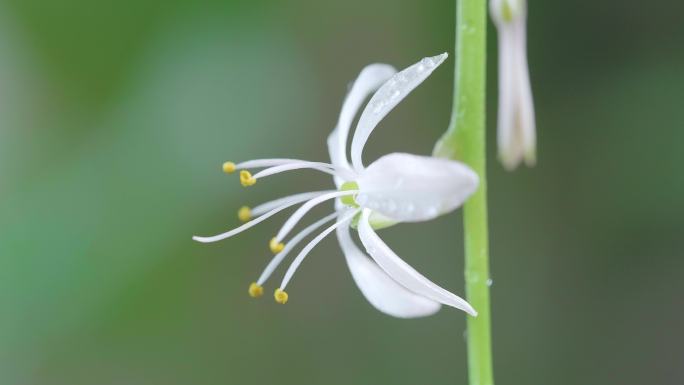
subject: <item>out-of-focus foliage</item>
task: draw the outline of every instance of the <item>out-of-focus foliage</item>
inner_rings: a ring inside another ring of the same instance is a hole
[[[280,307],[267,295],[255,302],[245,292],[271,256],[266,245],[280,221],[270,221],[239,237],[210,246],[191,243],[190,235],[215,233],[237,225],[236,209],[284,194],[330,185],[326,177],[307,172],[264,180],[247,191],[219,171],[222,161],[277,156],[325,160],[325,139],[334,124],[347,84],[366,63],[382,61],[401,67],[443,51],[453,52],[454,3],[335,1],[246,2],[129,0],[116,2],[13,0],[0,3],[0,305],[0,384],[40,384],[368,384],[465,383],[464,314],[447,309],[426,320],[395,320],[374,311],[357,291],[333,239],[327,240],[307,259],[290,290],[290,303]],[[684,380],[681,345],[684,202],[682,91],[684,87],[682,4],[659,0],[643,9],[643,2],[613,0],[589,5],[570,2],[530,2],[529,49],[539,128],[539,166],[506,174],[489,151],[495,356],[498,381],[509,384],[678,383]],[[394,150],[428,154],[449,120],[453,57],[383,122],[369,143],[368,159]],[[462,240],[458,214],[425,224],[400,225],[383,231],[392,247],[432,278],[457,292],[462,292]],[[495,120],[495,41],[490,33],[490,134]]]

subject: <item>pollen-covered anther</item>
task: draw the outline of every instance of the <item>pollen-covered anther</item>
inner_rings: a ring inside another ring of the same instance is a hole
[[[275,290],[274,297],[276,302],[282,304],[283,304],[287,303],[288,299],[288,294],[284,291],[279,288]]]
[[[279,253],[280,252],[284,249],[285,245],[284,243],[280,242],[279,243],[275,237],[270,240],[269,245],[270,250],[275,254]]]
[[[236,167],[235,163],[228,161],[226,162],[224,162],[222,166],[223,172],[227,173],[228,174],[232,173],[236,171]]]
[[[242,185],[246,187],[254,185],[256,182],[256,180],[249,171],[243,170],[241,171],[240,172],[240,181]]]
[[[238,210],[238,214],[237,214],[240,221],[245,222],[251,220],[252,216],[251,210],[248,206],[243,206]]]
[[[250,297],[255,298],[261,297],[263,294],[263,287],[258,284],[254,282],[250,284],[248,291]]]

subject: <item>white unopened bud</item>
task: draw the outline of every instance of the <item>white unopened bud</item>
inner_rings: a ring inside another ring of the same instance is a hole
[[[515,168],[523,161],[529,166],[535,165],[536,157],[536,133],[534,107],[527,60],[526,37],[526,25],[527,7],[526,0],[490,0],[490,12],[498,31],[499,59],[499,97],[498,122],[498,141],[499,157],[505,168],[511,170]]]

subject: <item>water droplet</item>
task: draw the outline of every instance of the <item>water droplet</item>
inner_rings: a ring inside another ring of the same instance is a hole
[[[431,217],[433,217],[437,215],[438,214],[438,210],[436,207],[432,206],[426,208],[426,214]]]
[[[390,212],[394,212],[397,208],[397,204],[392,200],[388,200],[386,203],[386,210]]]
[[[490,277],[489,279],[487,279],[486,283],[488,287],[491,287],[493,285],[493,281]]]
[[[397,99],[401,94],[402,93],[398,90],[396,90],[392,92],[391,97],[393,99]]]

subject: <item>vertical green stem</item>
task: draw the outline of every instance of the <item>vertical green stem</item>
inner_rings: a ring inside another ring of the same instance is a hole
[[[480,188],[464,205],[465,251],[465,272],[467,300],[479,313],[477,317],[468,317],[467,326],[469,385],[493,385],[490,314],[487,207],[486,190],[485,99],[486,65],[486,27],[487,7],[486,0],[457,0],[455,88],[454,103],[450,126],[435,148],[435,154],[460,160],[466,163],[476,171],[480,178]]]

